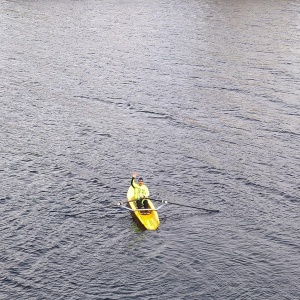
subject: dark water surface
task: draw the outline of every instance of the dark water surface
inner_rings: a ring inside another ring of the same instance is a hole
[[[0,88],[1,114],[0,147],[1,151],[0,180],[0,299],[282,299],[300,299],[300,256],[299,228],[300,174],[300,1],[291,1],[135,0],[40,1],[0,0]],[[124,199],[134,169],[144,178],[154,198],[211,209],[219,209],[220,213],[211,214],[204,211],[169,205],[160,211],[161,225],[157,232],[141,231],[126,212],[108,206]],[[69,217],[65,213],[77,213],[95,208],[95,212]]]

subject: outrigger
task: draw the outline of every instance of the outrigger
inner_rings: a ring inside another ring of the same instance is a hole
[[[126,201],[125,205],[123,202],[119,202],[118,205],[123,208],[130,211],[134,219],[147,230],[154,230],[158,229],[160,222],[159,217],[157,211],[161,208],[166,204],[166,201],[162,202],[163,204],[156,208],[152,202],[148,197],[147,201],[148,199],[149,208],[147,209],[138,209],[136,202],[134,199],[134,190],[132,186],[130,186],[127,193],[127,197],[128,201]]]

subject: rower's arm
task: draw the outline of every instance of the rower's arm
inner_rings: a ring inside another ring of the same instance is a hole
[[[131,186],[134,188],[138,186],[135,182],[134,179],[136,178],[132,177],[131,182]]]

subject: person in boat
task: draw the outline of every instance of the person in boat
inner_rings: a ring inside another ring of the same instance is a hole
[[[135,181],[137,174],[135,171],[132,176],[131,183],[131,185],[134,189],[134,198],[136,201],[138,209],[140,209],[143,207],[148,210],[149,206],[148,202],[147,198],[148,198],[150,194],[148,189],[146,185],[144,183],[143,178],[140,177],[137,184]]]

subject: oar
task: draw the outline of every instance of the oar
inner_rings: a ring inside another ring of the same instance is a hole
[[[93,209],[81,212],[74,214],[65,214],[65,216],[70,217],[75,217],[79,215],[94,211],[101,209],[99,208],[95,209]]]
[[[152,209],[150,208],[146,209],[140,208],[142,209],[133,209],[129,207],[125,206],[122,205],[125,203],[127,203],[131,202],[136,201],[135,199],[133,200],[126,201],[123,203],[122,201],[118,202],[117,205],[127,210],[134,211],[157,211],[162,207],[163,207],[165,203],[166,203],[168,202],[163,202],[163,204],[156,208]],[[149,199],[150,200],[149,198],[145,198],[145,199]]]
[[[100,210],[104,208],[108,208],[116,206],[114,203],[113,205],[105,206],[101,208],[96,208],[89,210],[81,212],[74,214],[65,214],[65,216],[70,217],[75,217],[82,214],[88,213],[94,211]]]
[[[135,198],[134,200],[124,201],[120,201],[116,204],[119,206],[120,206],[127,203],[136,201]]]
[[[203,208],[187,205],[171,202],[168,201],[150,198],[148,198],[149,200],[158,201],[169,204],[174,205],[185,207],[194,208],[192,209],[197,209],[209,212],[214,212],[216,213],[221,211],[217,210],[214,210]]]

